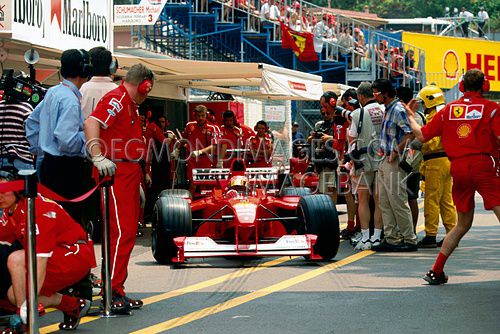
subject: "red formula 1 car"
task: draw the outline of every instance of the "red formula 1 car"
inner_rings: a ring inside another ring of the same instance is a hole
[[[329,260],[336,256],[339,246],[339,222],[335,206],[329,196],[319,194],[313,196],[308,188],[285,188],[280,192],[276,185],[278,178],[277,168],[252,168],[236,171],[233,164],[233,170],[225,169],[193,170],[193,181],[199,184],[214,184],[214,189],[203,197],[193,201],[190,193],[184,190],[164,190],[155,205],[155,220],[152,235],[152,250],[154,258],[161,264],[172,263],[184,263],[188,258],[263,256],[301,255],[308,259],[316,260],[320,259]]]

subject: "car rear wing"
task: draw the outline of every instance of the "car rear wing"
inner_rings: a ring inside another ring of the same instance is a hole
[[[218,186],[219,184],[224,185],[229,181],[231,171],[227,168],[194,168],[192,171],[193,179],[193,183],[197,185],[210,186]],[[248,179],[250,184],[273,185],[277,183],[279,170],[277,167],[258,167],[256,168],[246,168],[245,175]]]

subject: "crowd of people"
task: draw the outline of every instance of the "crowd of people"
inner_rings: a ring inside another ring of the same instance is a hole
[[[389,79],[361,83],[357,89],[349,89],[340,98],[333,92],[325,92],[319,101],[322,119],[306,137],[298,131],[298,124],[291,125],[294,144],[302,144],[303,148],[292,147],[296,158],[306,160],[318,178],[317,192],[331,195],[334,204],[342,193],[348,206],[348,224],[341,237],[350,239],[357,250],[400,252],[416,251],[420,247],[439,247],[436,237],[440,214],[447,233],[435,264],[424,278],[431,284],[447,283],[443,269],[445,262],[472,224],[475,190],[483,196],[486,209],[493,209],[500,221],[498,154],[500,135],[500,118],[495,114],[499,105],[481,97],[488,88],[484,75],[480,70],[469,70],[462,80],[464,97],[446,105],[442,90],[432,85],[424,87],[414,100],[410,91],[396,90]],[[37,167],[41,184],[70,200],[80,196],[96,185],[99,179],[113,177],[110,189],[111,309],[114,314],[129,314],[131,309],[140,309],[144,302],[127,296],[125,289],[128,265],[140,222],[151,212],[155,199],[162,190],[174,186],[174,175],[182,161],[186,163],[188,187],[194,196],[198,193],[191,173],[194,168],[230,168],[232,159],[242,153],[248,167],[273,167],[274,138],[269,126],[264,120],[257,121],[253,129],[240,122],[232,110],[223,111],[220,124],[212,111],[202,104],[195,107],[192,120],[178,136],[167,129],[166,114],[138,111],[154,86],[155,77],[152,71],[142,64],[136,64],[128,70],[121,85],[116,86],[111,78],[118,65],[108,50],[98,47],[89,51],[73,49],[64,51],[61,57],[61,83],[49,89],[44,99],[34,108],[28,103],[0,101],[1,119],[10,118],[8,136],[2,136],[0,182],[15,181],[18,169]],[[97,195],[80,202],[55,202],[39,194],[36,203],[38,286],[40,315],[49,306],[63,311],[64,319],[58,327],[65,330],[75,329],[89,308],[94,280],[89,271],[96,266],[92,239],[93,227],[98,219],[101,204]],[[22,333],[26,322],[25,252],[26,248],[26,200],[21,191],[0,192],[1,223],[0,230],[1,299],[3,307],[12,310],[11,326],[4,333]],[[419,187],[419,179],[409,180],[420,169],[425,179],[425,237],[417,242],[415,213],[408,203]],[[418,111],[419,101],[425,115]],[[422,164],[416,158],[421,151]]]

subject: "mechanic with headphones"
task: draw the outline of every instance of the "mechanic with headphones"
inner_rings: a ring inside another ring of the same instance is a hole
[[[273,143],[268,134],[269,132],[269,128],[267,124],[264,120],[259,120],[256,124],[254,128],[256,135],[249,138],[249,144],[251,153],[249,157],[250,161],[250,167],[272,167]]]
[[[448,279],[443,270],[445,263],[462,238],[472,226],[474,211],[474,197],[476,191],[483,197],[485,210],[493,210],[500,223],[500,177],[497,170],[498,164],[498,154],[500,139],[500,109],[498,104],[483,97],[483,93],[489,91],[489,84],[485,77],[484,73],[477,69],[471,69],[465,73],[459,87],[464,94],[461,98],[448,104],[434,116],[432,120],[421,128],[413,117],[417,106],[417,101],[413,100],[405,107],[407,112],[412,130],[417,138],[424,143],[440,135],[443,148],[451,162],[451,175],[453,179],[452,191],[453,199],[457,209],[458,221],[455,227],[447,234],[433,267],[423,278],[431,285],[445,284]]]
[[[30,145],[30,151],[37,156],[43,155],[39,173],[41,183],[63,197],[71,199],[84,194],[86,186],[78,176],[85,174],[87,160],[85,158],[86,154],[85,137],[83,126],[84,119],[81,107],[81,94],[79,90],[92,74],[92,66],[89,54],[86,50],[71,49],[63,52],[60,59],[61,63],[60,73],[64,80],[60,84],[49,89],[45,97],[25,122],[26,136]],[[83,203],[71,203],[67,202],[61,204],[71,217],[86,229],[85,223],[82,218],[85,207]]]
[[[132,299],[125,295],[124,284],[127,277],[127,269],[131,253],[135,243],[140,211],[140,182],[143,171],[140,163],[145,157],[146,149],[142,133],[142,126],[138,111],[138,105],[144,102],[153,87],[154,75],[152,71],[142,64],[136,64],[129,69],[122,85],[106,94],[99,102],[94,110],[85,122],[85,130],[87,141],[87,149],[94,165],[101,176],[109,176],[114,175],[114,182],[110,189],[110,196],[109,207],[110,213],[111,283],[113,292],[112,299],[112,312],[129,314],[130,309],[137,309],[143,306],[143,301]]]
[[[84,118],[87,119],[94,109],[101,98],[110,91],[118,87],[113,81],[112,76],[116,73],[118,66],[118,62],[106,48],[101,46],[90,49],[89,52],[93,68],[92,77],[88,82],[84,83],[80,89],[82,96],[82,109],[84,114]]]

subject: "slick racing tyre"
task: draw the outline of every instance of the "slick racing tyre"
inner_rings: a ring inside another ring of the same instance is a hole
[[[182,198],[187,199],[192,199],[192,195],[190,191],[185,189],[165,189],[160,193],[158,197],[160,198],[161,197],[170,196]]]
[[[334,204],[329,195],[319,194],[317,195],[304,196],[300,199],[297,210],[297,215],[301,223],[305,228],[305,232],[309,234],[314,234],[318,236],[316,243],[313,250],[325,260],[330,260],[335,257],[339,249],[340,237],[339,224],[338,215]]]
[[[281,194],[282,197],[289,196],[296,196],[301,197],[313,194],[310,188],[300,187],[288,187],[282,189]]]
[[[173,238],[181,236],[191,236],[192,232],[192,222],[191,209],[189,203],[183,198],[171,196],[164,196],[159,198],[155,204],[154,211],[154,219],[152,233],[152,252],[156,261],[161,264],[167,264],[172,262],[172,258],[177,255],[177,248],[173,242]]]

